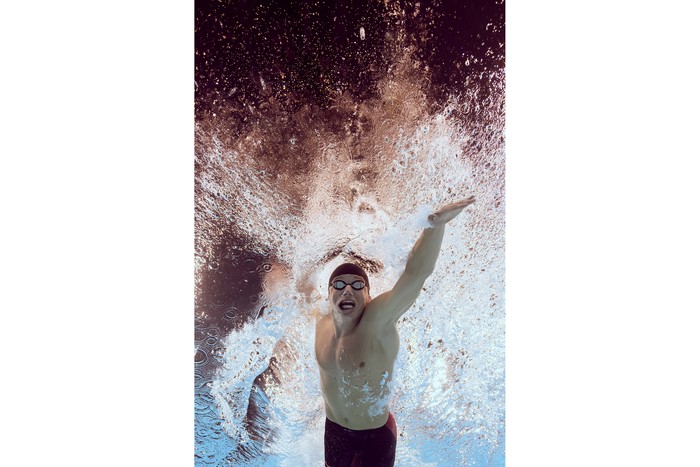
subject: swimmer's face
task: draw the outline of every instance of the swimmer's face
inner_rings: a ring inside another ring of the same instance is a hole
[[[370,299],[368,289],[364,280],[361,276],[350,274],[346,274],[334,277],[331,285],[329,288],[329,300],[334,310],[343,315],[349,315],[363,310]]]

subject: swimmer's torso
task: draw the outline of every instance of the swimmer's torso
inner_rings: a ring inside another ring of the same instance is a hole
[[[399,347],[399,337],[395,325],[389,325],[379,332],[367,325],[368,320],[361,320],[357,327],[347,335],[336,338],[330,314],[319,319],[316,331],[315,350],[320,369],[321,385],[325,403],[326,416],[332,421],[345,427],[356,430],[372,429],[380,427],[387,423],[394,363]]]

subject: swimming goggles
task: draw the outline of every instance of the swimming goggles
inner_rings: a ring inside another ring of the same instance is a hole
[[[332,282],[332,286],[337,290],[341,290],[345,289],[346,286],[349,285],[355,290],[360,290],[364,288],[365,287],[365,283],[361,280],[357,280],[349,284],[341,280],[336,280]]]

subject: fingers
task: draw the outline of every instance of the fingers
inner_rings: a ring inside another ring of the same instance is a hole
[[[473,195],[457,203],[464,206],[466,206],[475,202],[475,196]]]
[[[450,205],[446,206],[446,208],[450,209],[463,208],[475,202],[475,196],[471,196],[463,200],[456,202]]]
[[[441,225],[446,223],[453,219],[467,206],[475,202],[475,196],[472,195],[467,198],[443,207],[439,210],[429,215],[428,218],[429,223],[434,225],[439,224]]]

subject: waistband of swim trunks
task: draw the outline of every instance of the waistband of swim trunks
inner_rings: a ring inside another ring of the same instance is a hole
[[[350,433],[370,433],[377,430],[381,430],[389,426],[394,418],[392,413],[390,412],[386,423],[382,426],[377,428],[362,430],[357,430],[346,428],[341,425],[334,422],[326,417],[326,422],[330,424],[334,429],[338,429]]]

